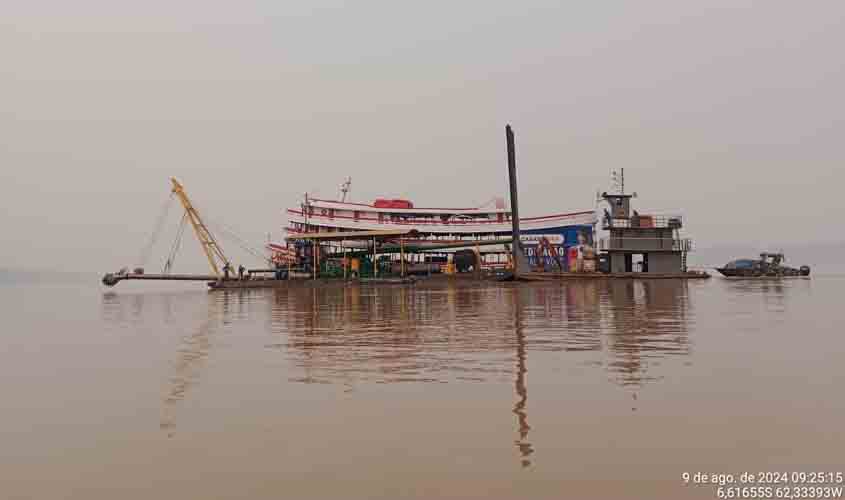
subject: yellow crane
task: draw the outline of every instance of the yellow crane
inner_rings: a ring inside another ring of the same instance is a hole
[[[171,177],[171,181],[173,186],[172,193],[179,199],[185,210],[185,215],[190,222],[206,256],[214,274],[219,278],[221,274],[218,264],[218,260],[222,263],[225,269],[231,269],[231,264],[229,260],[225,255],[221,247],[208,228],[186,194],[183,185],[175,178]]]

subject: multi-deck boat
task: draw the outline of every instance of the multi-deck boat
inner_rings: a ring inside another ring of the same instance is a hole
[[[456,248],[462,243],[472,246],[479,242],[509,238],[512,233],[511,213],[505,206],[504,199],[494,199],[486,206],[467,208],[445,208],[417,207],[408,199],[377,199],[369,204],[313,198],[307,196],[299,208],[287,210],[288,222],[286,229],[288,242],[296,241],[298,236],[310,233],[354,232],[385,230],[409,231],[415,233],[416,245],[436,247],[446,245]],[[597,219],[594,209],[568,213],[563,213],[534,217],[520,218],[521,238],[529,259],[536,263],[533,250],[541,243],[550,244],[563,256],[568,248],[592,245],[594,230]],[[504,263],[506,253],[503,247],[499,252],[492,248],[487,252],[491,257],[485,261],[489,264]]]
[[[493,236],[510,234],[512,225],[510,212],[502,206],[495,208],[427,208],[415,207],[409,200],[391,200],[377,199],[373,204],[365,204],[315,199],[310,199],[298,209],[288,209],[289,223],[287,229],[288,235],[294,237],[299,233],[318,232],[383,230],[384,229],[415,230],[423,237],[466,239],[476,239],[480,236]],[[575,243],[577,231],[591,231],[597,220],[594,210],[519,219],[521,231],[527,234],[555,234]]]

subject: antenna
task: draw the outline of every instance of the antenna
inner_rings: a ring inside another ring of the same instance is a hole
[[[615,170],[611,171],[611,176],[613,187],[613,189],[617,190],[619,194],[624,195],[625,191],[624,168],[621,168],[619,172]]]
[[[345,202],[347,195],[351,189],[351,177],[348,176],[342,184],[340,188],[340,194],[341,192],[340,201]]]
[[[625,194],[625,187],[624,172],[624,168],[620,168],[620,194]]]
[[[308,232],[308,216],[310,211],[309,202],[309,197],[307,191],[305,194],[303,208],[303,212],[305,223],[305,231]]]
[[[613,184],[613,189],[619,191],[619,194],[625,194],[625,168],[620,168],[618,172],[615,170],[610,171],[610,179]]]

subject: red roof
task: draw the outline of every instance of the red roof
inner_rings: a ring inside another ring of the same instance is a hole
[[[402,199],[376,199],[372,206],[378,208],[387,208],[408,209],[413,209],[413,204],[411,201]]]

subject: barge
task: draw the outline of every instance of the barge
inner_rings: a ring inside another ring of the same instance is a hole
[[[172,178],[172,195],[182,203],[185,213],[162,274],[145,274],[142,267],[107,274],[101,282],[111,287],[124,280],[189,280],[206,282],[211,289],[281,287],[293,282],[323,283],[326,279],[363,284],[410,284],[420,277],[445,276],[535,281],[572,279],[647,278],[708,278],[708,274],[687,269],[687,253],[692,250],[692,239],[682,237],[683,218],[677,214],[641,214],[631,208],[631,199],[637,196],[624,191],[624,168],[617,194],[602,193],[593,209],[523,218],[519,217],[517,196],[514,139],[510,126],[506,127],[511,207],[507,209],[503,198],[495,198],[481,206],[465,208],[418,207],[408,199],[380,198],[368,204],[346,201],[352,181],[349,177],[342,186],[340,200],[319,199],[306,195],[300,207],[287,210],[286,241],[266,244],[266,256],[257,255],[266,268],[249,270],[242,265],[235,268],[177,180]],[[211,268],[210,275],[175,275],[169,273],[187,222],[191,225]],[[607,203],[601,229],[608,232],[606,237],[598,238],[598,203]]]

